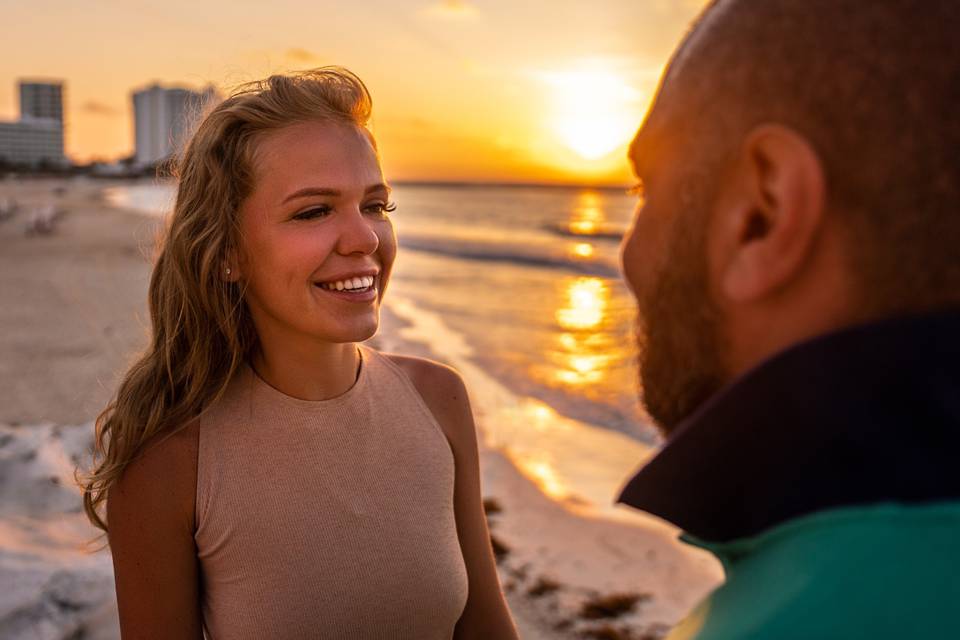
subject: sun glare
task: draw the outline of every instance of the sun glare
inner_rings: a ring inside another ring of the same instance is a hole
[[[543,77],[553,91],[554,114],[551,120],[551,128],[564,144],[586,160],[595,160],[606,156],[626,144],[638,123],[637,106],[641,94],[613,71],[585,69],[571,71],[544,73]]]

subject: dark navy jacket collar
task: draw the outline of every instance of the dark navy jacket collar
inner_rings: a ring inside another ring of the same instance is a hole
[[[960,309],[927,315],[895,319],[844,330],[789,349],[748,373],[716,396],[677,429],[663,450],[628,482],[618,500],[672,522],[690,534],[707,541],[723,542],[752,535],[793,518],[823,509],[891,501],[911,503],[960,498]]]

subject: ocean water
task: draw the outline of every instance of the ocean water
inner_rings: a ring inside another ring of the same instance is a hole
[[[636,397],[636,349],[633,337],[635,305],[618,272],[618,243],[632,216],[636,200],[622,191],[555,187],[407,185],[394,187],[398,210],[392,214],[401,247],[385,300],[389,309],[411,323],[403,338],[423,342],[466,375],[487,444],[501,449],[550,496],[575,508],[592,509],[602,514],[629,518],[611,503],[622,482],[655,448],[658,438],[639,410]],[[156,214],[170,210],[174,196],[171,185],[139,185],[110,189],[106,195],[115,204]]]

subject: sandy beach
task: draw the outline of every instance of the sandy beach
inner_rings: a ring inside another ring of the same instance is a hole
[[[157,221],[103,208],[98,193],[104,185],[98,182],[25,181],[0,180],[0,196],[14,197],[22,210],[0,224],[0,382],[0,424],[30,424],[42,422],[70,424],[93,419],[109,398],[118,372],[145,343],[147,314],[145,293],[149,275],[149,261]],[[64,211],[49,235],[25,235],[32,209],[51,203]],[[63,196],[54,195],[54,188],[66,186]]]
[[[0,222],[0,496],[0,583],[15,585],[0,595],[0,636],[7,638],[118,638],[109,551],[90,554],[80,544],[94,532],[85,522],[71,479],[72,467],[89,445],[93,420],[109,398],[118,376],[147,339],[146,292],[157,219],[107,206],[100,194],[107,183],[96,181],[0,181],[0,197],[14,197],[21,205],[20,213]],[[552,500],[495,448],[482,447],[484,492],[504,587],[523,638],[658,638],[720,580],[720,570],[711,558],[676,541],[677,530],[652,518],[616,521]],[[381,333],[372,343],[383,350],[437,356],[416,340],[400,309],[391,309],[388,295]],[[51,203],[63,211],[49,235],[25,234],[31,208]],[[498,417],[475,405],[480,432],[494,428],[484,422]],[[476,383],[465,371],[468,387]]]

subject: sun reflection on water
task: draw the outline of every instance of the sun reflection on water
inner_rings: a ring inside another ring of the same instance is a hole
[[[587,190],[579,192],[568,226],[570,232],[576,235],[591,235],[597,232],[605,221],[606,217],[602,207],[601,195],[594,191]]]
[[[562,501],[568,497],[569,491],[566,486],[559,477],[550,462],[541,459],[520,460],[520,465],[541,489],[546,494],[555,500]]]
[[[572,233],[579,235],[591,235],[597,231],[598,227],[597,222],[590,220],[575,220],[570,222],[569,228]]]
[[[553,375],[556,381],[566,386],[579,386],[596,384],[604,379],[606,369],[612,357],[604,330],[606,316],[611,294],[609,286],[603,279],[595,277],[581,277],[569,281],[564,288],[565,305],[556,311],[557,322],[564,331],[557,336],[557,347],[555,351],[556,369]]]
[[[570,493],[568,488],[556,471],[555,461],[548,452],[520,447],[518,451],[515,447],[507,453],[518,467],[541,488],[544,493],[556,500],[562,501],[567,499]],[[524,418],[522,422],[541,434],[548,432],[565,431],[570,427],[564,427],[553,409],[547,405],[530,398],[518,408]]]
[[[593,256],[595,251],[594,247],[592,244],[584,242],[580,242],[572,245],[570,249],[571,255],[576,258],[589,258]]]
[[[567,304],[556,311],[556,319],[563,329],[583,330],[595,328],[603,322],[605,309],[609,301],[609,289],[601,278],[593,277],[581,277],[570,283],[566,291]]]

